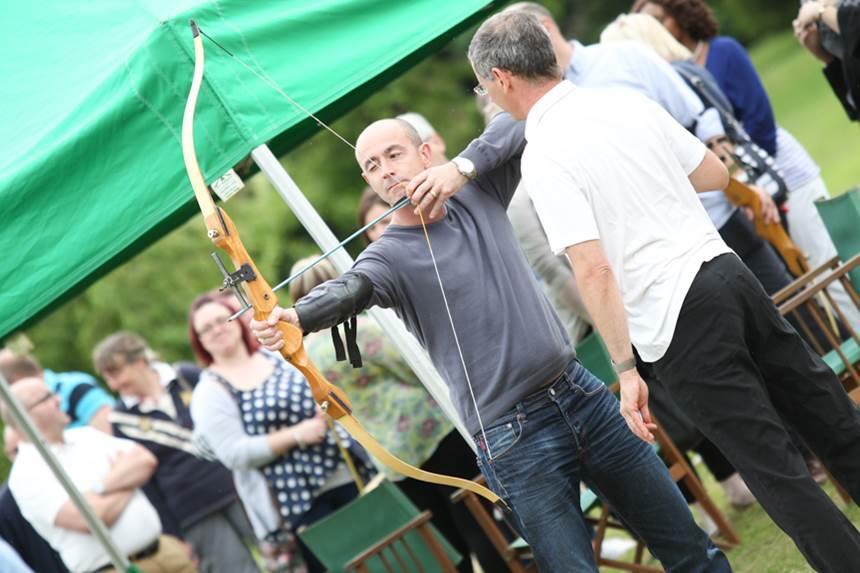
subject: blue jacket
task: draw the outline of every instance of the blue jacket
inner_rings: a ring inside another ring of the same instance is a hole
[[[741,121],[745,130],[756,144],[768,152],[771,156],[775,156],[777,151],[775,120],[770,102],[761,80],[746,51],[734,38],[719,36],[711,40],[705,67],[715,78],[720,88],[730,101],[736,118]]]

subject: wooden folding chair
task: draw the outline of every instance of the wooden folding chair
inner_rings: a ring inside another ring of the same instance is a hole
[[[594,559],[598,566],[605,566],[637,573],[662,573],[662,568],[643,564],[646,546],[619,521],[613,517],[610,508],[605,504],[590,490],[585,489],[581,494],[580,505],[584,514],[600,505],[600,515],[595,519],[586,517],[595,526],[594,549]],[[529,545],[504,521],[495,519],[479,498],[469,490],[459,490],[452,495],[452,501],[464,503],[506,564],[510,573],[537,573]],[[663,430],[658,427],[655,433],[658,445],[667,453],[670,460],[669,473],[676,482],[683,482],[718,526],[719,537],[714,540],[718,546],[728,549],[739,544],[740,540],[731,524],[713,502],[683,456]],[[632,562],[606,558],[600,555],[609,530],[620,530],[632,537],[637,543]],[[483,484],[483,476],[474,480]]]
[[[610,507],[606,504],[602,504],[599,517],[595,521],[594,559],[598,566],[605,566],[637,573],[661,573],[663,568],[643,564],[646,547],[643,541],[631,532],[619,521],[613,518]],[[740,544],[740,538],[730,522],[714,503],[702,484],[672,440],[659,425],[656,419],[657,427],[654,433],[658,450],[668,465],[670,475],[675,482],[684,484],[705,512],[716,523],[717,531],[711,538],[718,547],[728,550]],[[632,562],[602,557],[601,552],[607,531],[611,529],[623,530],[637,542]]]
[[[655,419],[658,429],[654,432],[657,450],[667,464],[670,475],[676,483],[683,483],[705,512],[717,526],[717,530],[713,537],[714,543],[725,550],[740,545],[740,539],[730,522],[715,504],[682,454],[672,440]],[[598,564],[639,573],[649,573],[663,570],[642,564],[646,547],[641,540],[633,536],[637,543],[633,562],[625,562],[601,557],[602,543],[608,528],[626,529],[621,523],[612,519],[610,508],[604,504],[596,523],[595,544],[595,559]],[[611,365],[611,361],[602,341],[597,333],[592,333],[577,345],[577,357],[584,366],[607,385],[617,395],[619,388],[616,375]]]
[[[588,489],[581,493],[580,505],[584,515],[597,505],[601,506],[599,518],[589,520],[595,525],[594,556],[597,566],[605,566],[638,573],[660,573],[661,568],[643,564],[646,546],[619,521],[614,518],[609,507],[601,503],[595,494]],[[725,549],[729,549],[740,544],[740,539],[730,522],[715,504],[688,463],[669,436],[660,428],[658,422],[658,428],[655,432],[656,446],[667,462],[670,475],[674,481],[684,483],[702,508],[718,527],[714,539],[715,544]],[[509,568],[512,573],[525,573],[536,571],[528,545],[514,533],[515,541],[510,541],[513,529],[495,519],[476,496],[469,491],[461,490],[452,495],[453,502],[464,502]],[[609,380],[615,383],[615,374],[605,348],[597,335],[593,333],[577,346],[577,357],[588,369],[605,383]],[[609,529],[623,530],[637,542],[632,562],[605,558],[600,555]],[[614,390],[618,389],[616,384],[609,387]]]
[[[860,404],[860,337],[847,318],[843,309],[836,303],[826,287],[837,282],[842,284],[856,309],[860,310],[860,298],[850,279],[851,274],[860,267],[860,253],[841,265],[836,257],[800,277],[774,295],[773,300],[782,315],[794,317],[816,351],[840,379],[855,402]],[[808,316],[812,318],[825,337],[825,342],[809,336]],[[806,311],[807,321],[802,317],[801,308]],[[835,323],[832,318],[838,319],[839,323]]]
[[[299,531],[299,536],[330,573],[353,571],[361,573],[452,573],[461,557],[429,522],[430,512],[420,512],[394,484],[383,480],[379,485],[328,516]]]
[[[838,306],[826,288],[837,281],[844,287],[856,309],[860,310],[860,297],[854,288],[851,277],[860,267],[860,254],[841,265],[836,257],[800,277],[772,297],[782,316],[792,316],[810,341],[814,349],[839,378],[849,395],[856,404],[860,405],[860,336],[846,317],[843,309]],[[851,503],[852,499],[846,490],[827,472],[830,480],[845,503]],[[824,342],[810,335],[810,328],[803,316],[813,320],[825,337]]]
[[[469,490],[459,489],[450,496],[454,503],[464,503],[467,508],[501,557],[511,573],[537,573],[537,568],[532,557],[531,551],[528,545],[505,519],[497,520],[478,496]],[[484,476],[477,476],[474,481],[478,483],[485,484]]]
[[[387,573],[428,573],[433,570],[443,573],[456,573],[457,569],[430,528],[429,521],[433,515],[426,510],[407,523],[349,561],[345,567],[346,571],[354,571],[358,573],[370,573],[383,570]],[[406,537],[413,532],[418,532],[421,541],[430,552],[435,562],[435,566],[428,567],[415,549],[416,540],[410,540]]]
[[[846,263],[860,252],[860,200],[860,187],[856,187],[828,200],[816,201],[815,205],[833,242],[840,260]],[[860,290],[860,268],[856,268],[848,274],[856,292]]]

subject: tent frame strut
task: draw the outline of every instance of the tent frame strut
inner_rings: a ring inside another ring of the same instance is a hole
[[[0,373],[0,396],[5,403],[19,431],[23,432],[35,447],[80,513],[91,532],[101,544],[107,553],[116,571],[137,571],[129,567],[130,563],[127,557],[123,555],[113,540],[103,522],[98,518],[48,446],[40,432],[35,425],[24,407],[11,391],[11,387],[5,377]]]

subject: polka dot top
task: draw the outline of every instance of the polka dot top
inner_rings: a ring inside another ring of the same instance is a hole
[[[228,383],[225,384],[238,404],[246,434],[253,436],[264,435],[287,426],[292,426],[315,415],[316,407],[310,388],[302,374],[277,356],[266,353],[267,358],[273,362],[274,370],[271,376],[253,390],[240,390]],[[302,448],[294,447],[270,463],[259,468],[267,481],[282,518],[287,526],[292,529],[292,522],[311,508],[314,496],[342,461],[340,451],[330,430],[322,442]],[[343,444],[348,444],[352,453],[359,448],[343,428],[336,425],[336,430]],[[362,458],[365,454],[362,450],[359,455],[353,457],[362,474],[367,474],[370,470]],[[227,381],[215,373],[211,373],[223,381]]]

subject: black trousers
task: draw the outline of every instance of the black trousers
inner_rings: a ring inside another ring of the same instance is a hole
[[[699,428],[736,467],[766,512],[793,540],[808,562],[819,571],[838,573],[856,571],[860,563],[860,533],[813,480],[797,448],[790,438],[783,420],[792,425],[841,484],[848,490],[855,502],[860,502],[860,412],[848,397],[835,375],[780,315],[756,278],[733,254],[723,254],[702,266],[685,298],[670,347],[661,359],[653,364],[654,373]]]
[[[785,264],[773,247],[756,233],[753,223],[738,209],[719,230],[721,236],[729,247],[735,252],[759,281],[767,294],[771,296],[790,284],[793,279]],[[807,342],[812,344],[814,339],[824,347],[828,346],[827,338],[813,318],[808,309],[804,306],[797,310],[801,321],[808,327],[810,339],[804,332],[798,320],[793,314],[787,317],[788,321]],[[789,434],[806,459],[814,457],[807,446],[793,429],[789,427]]]
[[[455,492],[449,487],[423,482],[409,477],[395,483],[420,510],[430,510],[433,515],[431,522],[463,557],[457,569],[459,573],[471,573],[473,569],[470,555],[474,553],[485,573],[508,571],[507,566],[466,507],[464,503],[453,503],[449,497]],[[433,454],[420,468],[428,471],[472,480],[480,473],[474,453],[457,430],[452,430],[439,444]]]

